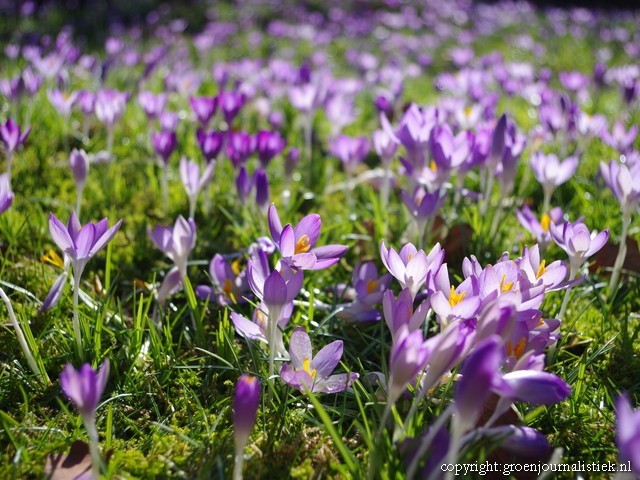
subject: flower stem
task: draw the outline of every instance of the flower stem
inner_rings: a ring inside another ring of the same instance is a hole
[[[484,218],[488,210],[494,179],[494,174],[487,169],[487,181],[485,193],[484,201],[481,208],[481,214]]]
[[[242,480],[243,476],[242,472],[244,459],[244,448],[241,448],[236,451],[234,467],[233,474],[233,480]]]
[[[16,316],[11,303],[8,297],[2,288],[0,288],[0,295],[6,307],[12,324],[21,347],[29,365],[34,374],[42,380],[49,384],[49,379],[45,371],[41,371],[30,349]]]
[[[76,215],[80,220],[81,205],[81,201],[83,192],[83,188],[79,188],[77,189],[76,198],[76,204],[75,211]]]
[[[619,248],[617,256],[614,265],[609,285],[609,296],[612,298],[616,292],[618,285],[622,268],[626,257],[627,249],[626,239],[631,220],[631,214],[625,211],[623,217],[623,225]]]
[[[92,417],[84,419],[85,427],[87,431],[89,439],[91,457],[92,459],[92,475],[93,479],[100,479],[101,473],[102,461],[99,449],[99,437],[95,422],[95,418]]]
[[[374,438],[374,444],[376,448],[381,445],[381,441],[389,415],[390,415],[392,407],[395,402],[388,398],[385,407],[377,432]],[[379,452],[374,450],[374,451],[370,453],[367,479],[373,480],[376,476],[377,467],[378,467]]]
[[[162,190],[163,208],[164,212],[167,213],[168,207],[168,169],[167,164],[163,163],[162,168],[162,173],[161,186]]]
[[[7,151],[6,155],[7,165],[7,174],[9,186],[10,191],[11,189],[11,182],[12,170],[13,156],[13,152]]]
[[[454,408],[454,404],[452,402],[448,407],[437,419],[433,425],[430,428],[429,434],[424,438],[407,471],[407,478],[410,479],[414,476],[421,459],[427,451],[436,435],[453,412]]]
[[[73,284],[74,282],[73,297],[73,326],[74,334],[76,342],[76,347],[78,355],[81,361],[84,361],[84,353],[82,343],[82,338],[80,325],[79,312],[79,299],[80,277],[80,272],[76,272],[74,268]]]

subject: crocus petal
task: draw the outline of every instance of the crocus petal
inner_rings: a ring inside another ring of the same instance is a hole
[[[341,340],[337,340],[327,345],[320,350],[311,362],[311,369],[315,369],[317,372],[317,378],[321,379],[329,376],[339,363],[343,353],[343,343]]]
[[[119,229],[122,223],[122,218],[116,224],[104,232],[100,238],[97,238],[93,246],[90,251],[90,256],[93,256],[111,241]]]
[[[360,376],[356,373],[353,372],[349,374],[340,374],[332,375],[328,377],[317,381],[314,387],[314,391],[325,393],[337,393],[346,390]]]
[[[291,359],[291,363],[296,370],[303,370],[305,359],[312,361],[312,348],[310,339],[307,333],[303,327],[297,327],[292,333],[290,338],[289,351]]]
[[[39,311],[38,314],[39,315],[45,311],[54,307],[58,304],[64,290],[68,276],[66,269],[62,274],[60,274],[52,286]]]
[[[238,334],[248,339],[259,341],[266,343],[269,343],[263,331],[258,324],[234,312],[231,312],[231,319]]]
[[[281,232],[279,240],[279,248],[282,256],[286,258],[291,257],[295,254],[296,243],[294,230],[290,224],[287,224]]]
[[[50,215],[49,226],[50,233],[57,246],[66,253],[71,256],[75,256],[75,250],[73,241],[67,228],[51,213]]]
[[[585,256],[590,256],[594,254],[600,250],[606,243],[609,237],[609,230],[607,229],[598,233],[592,240],[588,250]]]
[[[90,251],[93,245],[95,236],[95,226],[90,223],[84,226],[80,231],[77,236],[76,241],[76,252],[74,257],[77,259],[84,259],[90,257]]]
[[[275,206],[276,205],[272,203],[269,208],[268,213],[268,223],[271,236],[272,240],[277,244],[280,243],[280,238],[283,228]]]
[[[299,240],[303,235],[307,235],[309,240],[309,244],[312,248],[315,245],[318,239],[321,228],[321,219],[319,215],[315,214],[311,214],[302,218],[299,222],[294,229],[295,238]]]
[[[558,377],[550,373],[527,370],[518,370],[504,375],[503,379],[513,390],[513,399],[536,405],[548,405],[557,403],[565,399],[571,393],[571,387]]]

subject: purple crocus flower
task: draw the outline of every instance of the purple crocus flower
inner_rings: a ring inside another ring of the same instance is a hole
[[[283,151],[286,145],[286,140],[281,136],[280,132],[273,132],[262,130],[256,135],[256,149],[258,157],[263,167],[265,169],[272,159]]]
[[[540,151],[531,156],[530,161],[530,165],[537,180],[542,184],[544,192],[544,203],[543,210],[547,212],[552,194],[557,187],[570,179],[575,172],[578,166],[578,158],[573,156],[565,159],[564,161],[560,162],[555,154],[546,155]]]
[[[366,262],[364,263],[358,263],[354,268],[352,276],[352,281],[353,289],[347,288],[344,292],[344,298],[356,300],[344,309],[338,312],[338,316],[343,319],[358,322],[371,322],[380,320],[381,316],[378,308],[373,307],[382,301],[383,296],[388,289],[392,278],[389,273],[379,276],[377,268],[374,262]]]
[[[410,289],[406,288],[400,292],[396,300],[393,291],[388,290],[384,293],[383,300],[383,309],[385,320],[390,331],[393,339],[395,339],[401,327],[406,325],[411,333],[421,328],[429,311],[429,301],[422,302],[414,311],[413,304],[413,300]]]
[[[160,157],[162,160],[164,165],[168,165],[169,159],[176,148],[177,144],[177,138],[174,131],[170,131],[162,130],[161,132],[152,132],[152,145],[155,151]]]
[[[190,160],[183,156],[180,162],[180,173],[181,179],[187,193],[189,200],[189,217],[194,218],[197,199],[202,189],[208,185],[213,179],[215,163],[211,162],[206,165],[202,174],[198,163]]]
[[[279,375],[286,384],[303,392],[308,389],[312,392],[337,393],[345,390],[360,376],[356,373],[330,375],[342,359],[343,343],[340,339],[332,342],[321,349],[314,358],[310,338],[303,327],[297,327],[291,335],[289,349],[291,364],[283,364]]]
[[[200,124],[202,128],[206,127],[216,111],[218,104],[219,97],[191,97],[189,98],[191,108],[197,120]]]
[[[600,162],[600,173],[606,185],[611,191],[620,204],[624,215],[630,215],[637,207],[640,201],[640,162],[631,165],[621,164],[612,159],[608,164]]]
[[[60,90],[56,89],[47,91],[49,100],[56,111],[66,120],[68,120],[70,116],[72,108],[77,100],[78,96],[78,91],[68,92],[63,92]]]
[[[243,457],[245,448],[247,444],[251,431],[255,423],[260,399],[260,381],[255,377],[245,374],[237,380],[233,403],[234,423],[234,430],[236,450],[238,456]]]
[[[73,149],[69,158],[70,167],[76,184],[76,187],[80,192],[84,187],[89,167],[89,160],[85,151],[81,150]]]
[[[129,94],[125,92],[121,92],[113,89],[100,89],[95,96],[95,114],[99,121],[101,121],[106,126],[108,130],[111,130],[120,119],[124,113],[126,106],[127,99]]]
[[[141,91],[138,96],[138,102],[149,119],[155,119],[164,111],[167,101],[167,94],[163,93],[157,95],[147,91]]]
[[[0,215],[4,212],[10,207],[12,203],[14,198],[14,194],[11,190],[8,173],[0,174]]]
[[[159,115],[158,122],[161,130],[166,131],[176,131],[179,121],[179,116],[176,112],[164,111]]]
[[[60,377],[62,389],[69,399],[73,402],[80,413],[89,437],[92,462],[92,474],[90,478],[100,478],[102,464],[99,451],[99,438],[95,422],[95,415],[99,400],[103,393],[108,379],[110,365],[107,358],[103,363],[98,373],[88,364],[84,364],[77,372],[71,364],[67,364]]]
[[[611,133],[606,129],[604,129],[600,132],[602,140],[608,145],[622,153],[627,153],[631,148],[638,134],[639,128],[637,124],[634,125],[627,131],[621,121],[617,120],[613,125]]]
[[[409,212],[417,222],[421,232],[424,230],[427,220],[435,216],[447,197],[442,194],[440,188],[430,193],[420,186],[416,186],[412,195],[401,188],[400,196],[404,204],[407,208]]]
[[[405,390],[408,384],[414,381],[419,373],[426,365],[430,353],[424,341],[421,330],[416,330],[410,333],[408,325],[402,325],[396,333],[396,337],[392,345],[389,362],[389,366],[388,397],[387,402],[391,404],[395,403]]]
[[[212,130],[206,131],[202,129],[198,129],[196,135],[197,142],[204,157],[207,162],[211,162],[216,159],[216,158],[222,149],[225,140],[225,136],[224,132],[217,132]]]
[[[523,227],[533,235],[538,243],[540,250],[544,252],[551,242],[552,238],[549,229],[551,223],[558,225],[562,223],[563,213],[561,207],[555,207],[548,213],[544,212],[539,220],[527,205],[524,205],[521,211],[516,209],[516,216]]]
[[[230,305],[234,303],[245,303],[244,294],[247,290],[248,286],[246,278],[246,271],[240,269],[240,257],[229,264],[221,254],[216,254],[212,259],[209,266],[209,272],[214,288],[205,285],[201,285],[196,288],[196,294],[201,298],[211,298],[215,295],[220,305]]]
[[[68,256],[74,271],[74,276],[78,282],[87,263],[96,253],[107,245],[114,237],[121,225],[122,220],[120,220],[110,228],[108,228],[108,219],[105,218],[95,224],[91,222],[81,225],[75,213],[76,212],[72,212],[67,226],[63,225],[51,212],[49,223],[49,229],[52,237],[57,246]]]
[[[269,206],[268,220],[271,237],[283,257],[282,260],[293,268],[303,270],[318,270],[330,267],[339,261],[349,247],[344,245],[334,244],[319,247],[315,246],[321,230],[321,217],[316,214],[306,215],[294,228],[289,223],[283,228],[274,203]]]
[[[384,265],[387,269],[400,283],[403,289],[409,287],[413,300],[424,284],[440,267],[444,258],[444,252],[438,242],[432,249],[428,255],[422,250],[417,250],[413,244],[409,243],[404,246],[398,254],[391,246],[388,250],[383,240],[380,245],[380,254]]]
[[[19,146],[23,145],[31,130],[31,127],[27,127],[23,132],[21,126],[14,122],[12,118],[8,118],[5,124],[0,124],[0,137],[4,145],[6,153],[13,154]]]
[[[234,90],[230,91],[221,92],[218,96],[219,98],[218,102],[226,123],[230,126],[244,104],[245,102],[245,98],[244,94]]]
[[[475,424],[489,396],[497,374],[502,362],[502,354],[500,350],[501,341],[500,337],[494,335],[480,342],[465,362],[460,372],[461,378],[457,386],[454,398],[456,411],[460,414],[459,420],[463,426],[462,428],[465,432]]]
[[[258,167],[254,172],[252,179],[252,182],[256,190],[255,194],[256,204],[261,208],[265,207],[268,203],[270,199],[270,195],[269,182],[268,177],[264,169]]]
[[[176,221],[173,227],[165,227],[158,224],[152,231],[148,226],[147,231],[149,237],[156,247],[164,253],[173,261],[181,276],[182,277],[186,276],[188,258],[195,244],[196,238],[196,226],[193,219],[186,220],[183,216],[179,216]]]
[[[346,172],[351,175],[354,173],[356,166],[364,160],[370,150],[370,140],[366,137],[353,137],[345,135],[338,135],[330,141],[329,147],[330,153],[341,161]]]
[[[621,463],[630,462],[632,474],[640,475],[640,410],[634,410],[627,396],[623,394],[616,399],[616,418],[617,430],[616,441],[619,452],[619,458]]]
[[[92,368],[90,364],[84,364],[80,369],[76,371],[71,364],[67,364],[60,377],[61,385],[63,390],[66,395],[74,404],[82,416],[83,420],[93,422],[98,403],[105,389],[108,378],[110,366],[108,359],[103,362],[103,363],[98,373]]]
[[[226,153],[234,168],[239,168],[254,153],[256,145],[255,138],[246,132],[242,131],[237,131],[228,133],[228,139]]]
[[[571,276],[572,280],[586,260],[601,249],[607,241],[609,237],[609,230],[607,229],[600,232],[596,232],[592,235],[586,225],[582,223],[576,223],[566,222],[561,225],[550,224],[550,231],[554,240],[568,255],[570,260]]]

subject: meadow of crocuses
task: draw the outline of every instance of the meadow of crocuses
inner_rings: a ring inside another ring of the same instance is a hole
[[[17,2],[3,8],[0,62],[0,319],[0,478],[383,478],[435,479],[444,478],[631,478],[640,475],[640,253],[638,249],[640,57],[640,11],[538,8],[524,2],[308,2],[240,0],[233,2],[195,2],[188,10],[175,1],[120,24],[116,16],[89,36],[53,2]]]

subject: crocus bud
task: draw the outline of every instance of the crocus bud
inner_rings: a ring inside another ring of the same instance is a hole
[[[69,161],[76,185],[77,189],[82,189],[84,186],[88,171],[89,167],[89,162],[88,157],[85,151],[81,150],[73,149],[70,155]]]
[[[287,153],[285,161],[285,172],[288,177],[290,177],[298,164],[300,159],[300,150],[295,147],[291,147]]]
[[[502,359],[500,348],[501,339],[497,336],[491,336],[477,345],[474,351],[467,360],[461,370],[461,379],[456,390],[454,397],[456,409],[466,430],[475,424],[490,393],[492,385],[499,369]]]
[[[269,201],[270,197],[269,190],[269,183],[268,178],[266,172],[262,168],[258,168],[254,173],[253,178],[253,182],[256,188],[256,202],[258,206],[262,207],[266,206]]]
[[[62,389],[69,399],[73,402],[84,420],[93,418],[99,401],[104,391],[108,377],[110,364],[107,358],[103,363],[98,373],[92,368],[90,364],[84,364],[77,372],[71,364],[67,364],[60,377]]]
[[[234,412],[235,440],[236,449],[240,451],[243,450],[247,443],[252,429],[255,423],[260,397],[260,383],[256,377],[244,374],[237,381],[233,404]]]
[[[253,185],[253,179],[250,179],[247,171],[245,166],[241,165],[238,175],[236,179],[236,185],[238,196],[241,202],[244,203],[248,197]]]
[[[616,402],[617,444],[619,451],[619,458],[622,463],[630,462],[632,467],[632,472],[640,476],[640,448],[637,447],[640,445],[640,409],[633,410],[627,395],[621,395]]]

